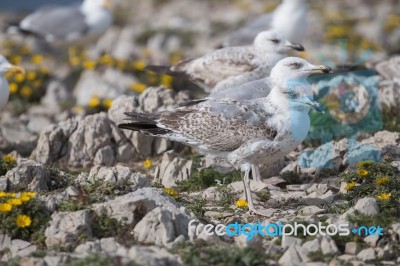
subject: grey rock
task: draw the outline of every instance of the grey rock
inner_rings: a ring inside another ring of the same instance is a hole
[[[354,209],[358,211],[362,214],[369,215],[371,216],[379,214],[380,210],[379,211],[379,207],[375,199],[371,197],[364,197],[366,198],[359,199],[354,207]]]
[[[377,234],[373,235],[370,235],[364,238],[364,242],[368,244],[371,247],[376,247],[377,245],[377,243],[379,239],[379,235]]]
[[[188,224],[191,218],[187,209],[180,206],[175,200],[168,196],[159,189],[149,187],[145,187],[103,203],[93,204],[92,209],[98,213],[105,212],[111,217],[128,224],[135,223],[134,232],[138,239],[147,243],[153,243],[165,245],[173,241],[182,234],[186,238],[188,235]]]
[[[139,265],[148,266],[177,266],[181,265],[181,264],[177,256],[170,253],[165,249],[155,246],[132,246],[129,250],[128,254],[129,258]]]
[[[37,249],[36,245],[32,245],[32,244],[26,241],[18,239],[15,239],[11,241],[11,246],[9,247],[11,255],[11,257],[13,257],[20,256],[20,257],[29,255],[33,252],[37,250]]]
[[[316,206],[308,206],[301,208],[298,212],[299,215],[304,216],[315,215],[320,214],[325,212],[325,210]]]
[[[38,139],[37,135],[28,130],[27,126],[21,121],[17,119],[10,120],[0,123],[0,150],[3,152],[10,152],[16,150],[20,154],[26,156],[30,154],[35,147]]]
[[[51,110],[58,112],[61,110],[61,106],[67,104],[69,104],[74,101],[74,100],[66,84],[58,80],[51,80],[48,85],[46,91],[45,96],[41,99],[41,103],[45,106]]]
[[[4,234],[0,234],[0,251],[4,251],[2,250],[7,249],[11,246],[11,237],[7,236],[9,235]]]
[[[130,146],[133,152],[133,147],[115,124],[110,121],[105,113],[97,113],[99,114],[90,115],[86,117],[76,117],[55,125],[52,125],[45,129],[40,136],[37,147],[32,154],[33,159],[45,164],[56,164],[64,168],[76,169],[89,167],[96,163],[109,165],[115,163],[115,158],[119,158],[123,157],[127,160],[132,159],[117,153],[121,151],[117,148],[126,145]]]
[[[307,256],[306,257],[305,252],[302,247],[294,245],[290,245],[288,248],[279,260],[279,265],[286,266],[299,266],[303,265],[309,260]]]
[[[29,119],[29,123],[28,121],[27,127],[29,131],[39,135],[45,128],[51,124],[51,120],[48,118],[44,116],[30,116]]]
[[[51,248],[60,245],[68,248],[73,246],[82,234],[86,234],[90,238],[92,235],[90,224],[89,210],[80,210],[82,211],[70,212],[59,212],[53,213],[50,223],[45,231],[46,243],[46,247]]]
[[[219,201],[221,200],[223,196],[222,192],[219,191],[217,187],[209,187],[201,193],[202,198],[208,202],[211,201],[215,201],[213,202]]]
[[[158,246],[164,246],[173,241],[178,237],[178,232],[175,231],[176,226],[171,213],[158,207],[157,207],[146,214],[139,222],[135,227],[133,231],[135,237],[140,243],[149,244],[154,244]]]
[[[176,153],[172,151],[168,151],[163,154],[162,160],[160,164],[155,171],[155,180],[156,180],[166,187],[172,187],[176,186],[177,182],[180,182],[188,179],[191,174],[191,170],[193,163],[191,160],[187,160],[182,158],[179,158]]]
[[[318,252],[316,251],[320,250],[320,242],[318,238],[314,238],[316,239],[310,240],[306,242],[302,245],[303,248],[307,253],[312,252]]]
[[[339,252],[339,251],[334,241],[331,237],[327,236],[323,236],[321,240],[321,249],[322,253],[326,255],[327,254],[338,254]]]
[[[47,266],[47,265],[43,258],[27,257],[21,257],[18,262],[20,266]]]
[[[75,248],[74,252],[78,254],[84,254],[100,252],[101,251],[101,247],[99,239],[95,241],[88,241],[84,243],[79,245]]]
[[[5,176],[0,178],[1,179],[6,179],[9,185],[8,189],[12,189],[21,186],[27,188],[27,190],[38,192],[41,191],[48,191],[48,184],[50,181],[51,173],[49,169],[45,166],[32,160],[21,158],[17,158],[17,166],[7,172]]]
[[[135,190],[142,187],[148,186],[149,184],[146,176],[140,173],[135,173],[131,168],[118,164],[114,167],[100,166],[96,166],[92,167],[92,168],[87,176],[82,175],[78,183],[89,182],[104,181],[112,184],[116,184],[120,186],[129,186],[131,190]]]
[[[355,242],[347,242],[345,246],[345,253],[353,255],[357,255],[361,249],[361,245],[359,243]]]
[[[371,262],[376,259],[376,257],[375,250],[372,248],[362,249],[357,255],[357,258],[361,259],[362,261],[366,261],[366,262],[370,261]]]
[[[299,238],[291,236],[285,236],[281,238],[283,239],[282,240],[281,247],[285,248],[290,246],[292,245],[301,246],[303,242],[303,240]]]

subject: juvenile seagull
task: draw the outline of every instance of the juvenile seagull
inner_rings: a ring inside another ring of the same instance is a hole
[[[36,36],[55,46],[69,44],[83,44],[97,39],[112,25],[111,0],[84,0],[80,6],[52,6],[42,7],[22,20],[19,24],[18,31]],[[8,32],[15,32],[14,28],[10,28]]]
[[[7,72],[23,73],[24,74],[25,73],[24,69],[18,66],[13,66],[15,65],[10,64],[4,56],[0,55],[0,111],[3,110],[6,105],[8,101],[9,95],[9,86],[5,76]]]
[[[302,45],[289,42],[278,34],[272,31],[266,31],[258,34],[254,40],[253,45],[247,46],[229,47],[217,50],[207,54],[199,58],[184,60],[171,67],[159,66],[149,66],[148,69],[158,72],[163,71],[168,74],[182,76],[186,77],[202,88],[207,92],[220,90],[268,76],[273,66],[280,60],[286,57],[289,50],[303,51],[304,49]]]
[[[244,45],[250,44],[254,38],[259,32],[272,29],[281,34],[287,39],[293,42],[302,43],[307,31],[307,10],[308,12],[307,0],[283,0],[282,4],[276,8],[276,10],[272,13],[265,14],[257,17],[238,30],[230,34],[222,44],[223,47],[231,46]]]
[[[226,160],[244,173],[244,187],[250,210],[260,214],[254,207],[250,190],[249,172],[250,174],[251,164],[272,164],[298,146],[305,138],[309,130],[310,122],[308,113],[311,108],[322,111],[320,105],[312,100],[312,92],[309,86],[305,85],[303,79],[311,73],[325,73],[330,72],[330,68],[325,66],[316,66],[300,58],[289,57],[282,60],[274,67],[271,73],[271,81],[273,85],[271,92],[267,97],[241,102],[222,99],[218,100],[208,100],[190,105],[179,107],[171,111],[150,114],[134,113],[125,113],[130,121],[119,125],[120,128],[138,131],[148,135],[162,137],[194,147],[201,153]]]

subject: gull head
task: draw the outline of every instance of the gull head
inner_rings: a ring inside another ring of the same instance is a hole
[[[21,67],[13,65],[10,63],[8,61],[5,57],[0,55],[0,75],[3,76],[7,73],[9,72],[20,73],[24,74],[25,72],[25,70]]]
[[[279,34],[273,31],[263,31],[258,34],[254,40],[254,45],[256,49],[266,52],[271,53],[286,53],[291,50],[302,51],[304,51],[304,47],[300,44],[293,43],[289,41]]]
[[[287,102],[290,109],[295,110],[303,110],[307,111],[314,108],[316,111],[323,112],[323,110],[319,103],[313,101],[313,94],[309,84],[306,79],[310,75],[316,73],[332,73],[332,69],[330,67],[322,65],[314,65],[301,58],[293,57],[288,57],[278,62],[272,70],[271,72],[270,79],[273,85],[274,96],[271,96],[273,100]]]
[[[103,8],[101,9],[111,10],[112,8],[112,4],[111,0],[84,0],[83,5],[87,10],[94,9]]]

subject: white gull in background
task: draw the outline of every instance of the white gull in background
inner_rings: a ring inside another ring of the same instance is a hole
[[[8,101],[9,95],[9,85],[5,77],[6,73],[8,72],[25,73],[24,69],[18,66],[17,66],[10,64],[4,56],[0,55],[0,111],[3,110],[6,105]]]
[[[266,31],[258,34],[252,45],[247,46],[229,47],[217,50],[195,59],[190,59],[184,60],[173,66],[148,66],[148,70],[165,73],[176,76],[182,76],[190,80],[202,88],[207,92],[220,90],[268,76],[273,66],[280,60],[286,57],[289,50],[293,50],[304,51],[303,46],[288,41],[273,31]]]
[[[262,31],[272,29],[281,34],[290,41],[298,43],[302,43],[307,33],[307,13],[308,9],[307,0],[283,0],[282,4],[276,8],[276,10],[272,13],[261,15],[250,21],[245,26],[230,34],[223,43],[222,46],[233,46],[250,44],[257,34]]]
[[[36,36],[55,46],[69,44],[83,44],[95,40],[105,33],[107,29],[111,26],[113,18],[111,11],[111,0],[84,0],[81,5],[65,6],[52,6],[42,7],[22,20],[19,24],[18,31]],[[9,32],[13,33],[16,29],[10,27]]]
[[[147,135],[162,137],[194,147],[202,154],[225,159],[244,173],[244,187],[250,210],[260,214],[264,214],[254,208],[250,187],[249,175],[252,164],[272,164],[297,147],[307,136],[310,124],[309,111],[312,108],[322,112],[320,105],[312,100],[312,92],[309,86],[304,84],[304,78],[311,73],[326,73],[331,71],[329,67],[313,65],[301,58],[288,57],[282,60],[273,68],[270,79],[273,85],[270,93],[267,97],[246,101],[234,101],[226,99],[211,99],[178,107],[170,111],[149,114],[135,113],[126,113],[128,122],[119,125],[120,128],[138,131]]]

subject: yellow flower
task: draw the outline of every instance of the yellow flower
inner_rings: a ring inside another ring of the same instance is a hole
[[[236,201],[235,205],[240,208],[247,208],[248,206],[248,202],[244,199],[240,199]]]
[[[37,193],[35,192],[22,192],[21,194],[21,198],[23,196],[33,197],[36,197],[37,195]]]
[[[37,76],[36,72],[32,71],[29,71],[26,76],[27,80],[34,80],[38,77]]]
[[[174,189],[170,188],[164,188],[164,192],[169,195],[173,198],[177,200],[178,198],[179,200],[179,195]]]
[[[16,163],[16,158],[10,155],[4,155],[2,158],[2,160],[3,162],[8,164],[12,164]]]
[[[147,159],[148,160],[145,160],[143,164],[144,168],[148,169],[152,166],[152,162],[151,161]]]
[[[135,60],[133,63],[133,65],[134,69],[139,71],[143,71],[146,66],[146,63],[144,61],[140,60]]]
[[[345,188],[343,189],[347,190],[351,190],[354,189],[357,184],[356,182],[352,182],[348,184],[347,184]]]
[[[375,180],[375,184],[379,186],[380,185],[382,185],[388,182],[389,182],[389,177],[383,176],[385,177],[381,177]]]
[[[88,105],[89,107],[94,108],[98,107],[100,103],[100,101],[99,97],[95,96],[94,96],[89,100]]]
[[[8,194],[2,191],[0,191],[0,198],[8,196],[6,195]]]
[[[41,73],[45,75],[48,75],[49,73],[49,69],[45,67],[41,67],[40,70]]]
[[[368,175],[369,172],[367,170],[361,169],[357,171],[357,174],[361,176],[365,176]]]
[[[20,49],[20,53],[23,54],[28,54],[30,51],[29,47],[25,46],[21,46]]]
[[[43,61],[43,56],[39,55],[34,55],[31,57],[31,61],[36,65],[38,65],[42,63]]]
[[[17,93],[18,89],[18,85],[15,83],[10,83],[9,86],[9,90],[11,94],[13,94]]]
[[[168,75],[162,75],[161,78],[161,82],[162,86],[164,86],[166,88],[170,88],[172,87],[173,77],[172,77]]]
[[[88,70],[92,70],[95,69],[96,65],[96,62],[92,60],[85,60],[83,63],[83,67]]]
[[[381,200],[387,200],[391,198],[391,193],[383,193],[377,196],[377,198]]]
[[[371,161],[363,161],[356,163],[356,166],[358,169],[367,167],[372,165],[374,163]]]
[[[81,61],[79,57],[75,56],[71,57],[70,56],[69,61],[70,65],[75,67],[76,66],[80,65]]]
[[[146,90],[146,85],[142,83],[133,83],[130,85],[130,89],[136,92],[141,93]]]
[[[103,106],[107,109],[111,108],[113,100],[107,98],[103,100]]]
[[[102,64],[110,66],[112,65],[114,60],[113,59],[110,55],[104,55],[100,57],[98,61],[101,65]]]
[[[15,198],[16,197],[16,193],[7,193],[6,197],[7,196],[8,197]]]
[[[15,75],[15,81],[18,83],[20,83],[24,81],[25,79],[25,75],[21,73],[19,73]]]
[[[9,204],[14,206],[18,206],[22,204],[23,203],[21,199],[17,198],[13,198],[15,199],[10,199],[6,202]]]
[[[13,64],[17,65],[21,63],[22,59],[21,56],[20,56],[14,55],[16,56],[12,56],[10,59],[10,62]]]
[[[18,227],[28,227],[30,226],[32,221],[30,217],[26,215],[20,215],[22,214],[18,215],[16,219],[16,223]]]
[[[123,60],[117,60],[116,63],[116,68],[122,71],[123,70],[124,70],[126,66],[126,62]]]
[[[10,212],[12,209],[12,205],[8,203],[4,203],[0,204],[0,212],[5,213]]]
[[[30,201],[31,198],[29,196],[25,195],[22,195],[22,193],[18,199],[20,199],[22,202],[26,202]]]
[[[29,86],[26,86],[22,87],[22,88],[20,92],[20,95],[26,98],[29,98],[32,94],[32,90]]]

